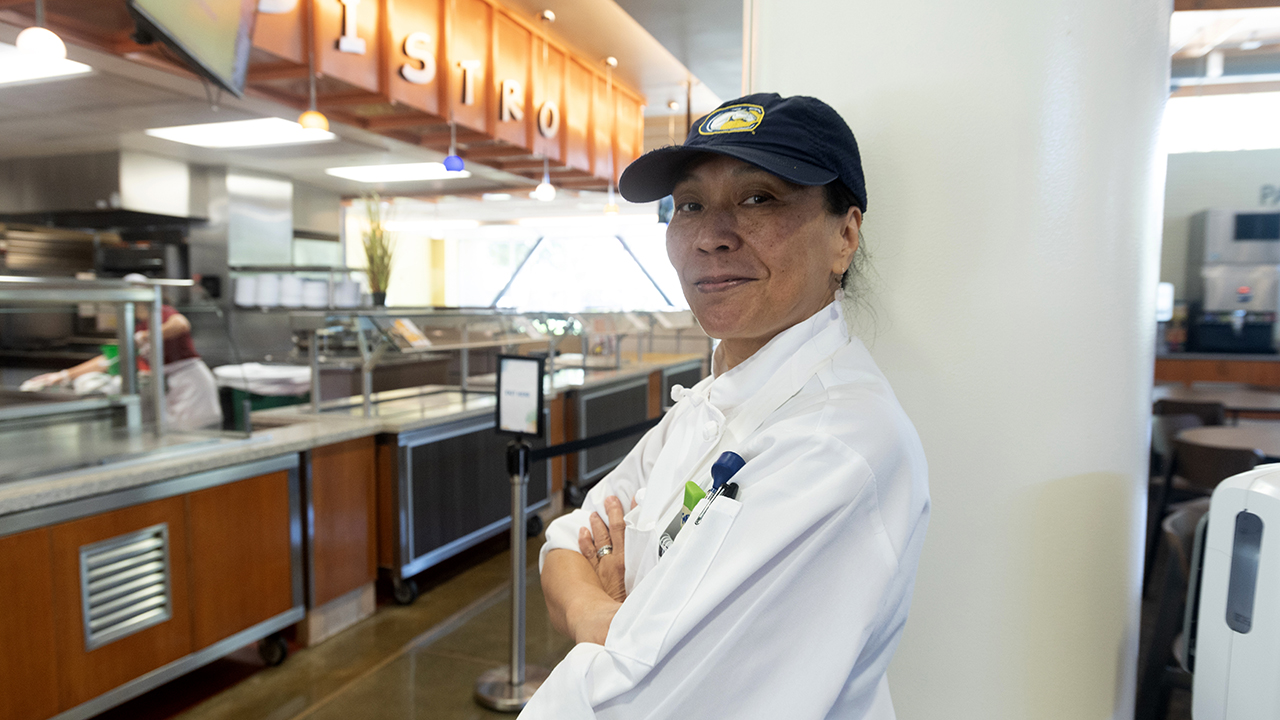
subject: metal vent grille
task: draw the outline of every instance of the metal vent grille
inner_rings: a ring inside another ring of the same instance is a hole
[[[91,650],[170,619],[171,615],[170,569],[167,524],[161,524],[146,529],[80,547],[81,590],[86,649]]]

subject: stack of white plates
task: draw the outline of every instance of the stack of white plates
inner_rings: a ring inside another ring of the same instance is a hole
[[[326,280],[306,280],[303,286],[302,293],[302,303],[305,307],[312,308],[323,308],[328,306],[329,300],[329,282]]]
[[[259,274],[256,279],[257,284],[255,297],[257,305],[263,307],[274,307],[279,305],[280,301],[280,276],[276,274]]]
[[[349,279],[345,279],[339,283],[335,290],[335,306],[342,308],[350,308],[359,306],[360,302],[360,286],[355,280]]]
[[[301,395],[310,391],[311,368],[304,366],[278,365],[265,365],[257,363],[247,363],[242,365],[225,365],[214,368],[213,373],[219,386],[230,387],[261,395]]]
[[[282,307],[293,308],[301,307],[304,302],[304,281],[300,276],[289,274],[280,276],[279,293],[279,303]]]
[[[249,275],[236,278],[234,301],[237,306],[246,307],[251,307],[255,305],[256,301],[256,277]]]

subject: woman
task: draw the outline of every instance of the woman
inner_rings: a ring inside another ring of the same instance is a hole
[[[672,194],[676,210],[667,230],[668,251],[692,310],[707,334],[719,339],[712,375],[691,389],[676,388],[672,410],[587,497],[584,507],[551,523],[541,557],[542,583],[552,623],[579,642],[532,697],[525,718],[830,718],[887,720],[894,715],[884,674],[905,622],[929,509],[925,458],[916,433],[863,344],[849,333],[842,301],[859,241],[866,194],[856,140],[838,113],[817,99],[760,94],[728,102],[699,122],[683,145],[649,152],[624,171],[619,190],[637,203]],[[710,465],[726,450],[746,460],[734,477],[737,494],[696,501],[685,519],[685,504],[711,488]]]
[[[163,341],[166,418],[169,428],[175,430],[190,430],[221,426],[222,416],[216,382],[210,370],[197,353],[192,340],[190,321],[171,306],[163,304],[160,332]],[[37,390],[52,386],[70,384],[76,378],[91,372],[107,372],[111,361],[100,355],[69,369],[38,376],[24,383],[23,388]],[[150,306],[139,304],[134,338],[140,361],[145,364],[149,359],[151,332],[149,328]],[[123,279],[130,282],[146,282],[147,278],[139,274],[130,274]]]

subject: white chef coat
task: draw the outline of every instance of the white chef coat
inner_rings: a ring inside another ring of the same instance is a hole
[[[578,531],[609,495],[640,503],[625,516],[626,599],[612,621],[605,644],[580,643],[557,665],[521,715],[523,719],[574,720],[581,718],[731,718],[889,720],[895,717],[884,674],[905,622],[929,510],[926,461],[918,436],[862,342],[849,335],[839,302],[785,331],[737,367],[672,394],[677,404],[587,496],[584,507],[551,523],[540,560],[552,549],[577,549]],[[679,509],[686,479],[710,486],[709,465],[726,449],[739,453],[747,462],[733,479],[741,486],[736,499],[702,500],[661,560],[657,552],[659,536]]]

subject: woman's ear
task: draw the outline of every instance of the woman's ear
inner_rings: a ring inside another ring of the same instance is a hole
[[[849,266],[859,246],[861,237],[860,228],[862,221],[862,212],[856,207],[850,207],[843,219],[843,223],[840,229],[841,244],[833,271],[841,275]]]

